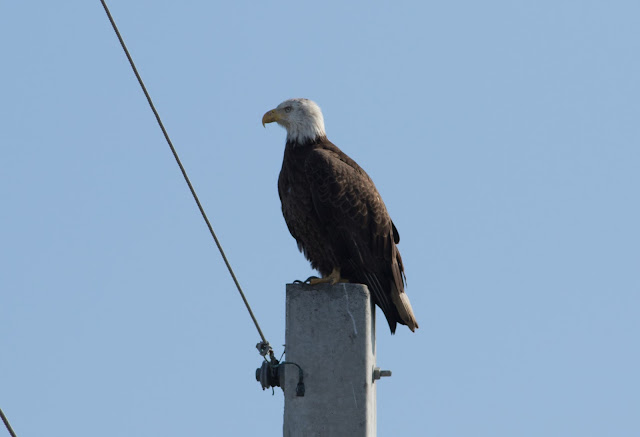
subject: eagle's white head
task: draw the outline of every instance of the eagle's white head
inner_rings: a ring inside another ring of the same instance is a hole
[[[262,119],[263,126],[267,123],[276,122],[287,130],[287,142],[301,143],[325,136],[324,119],[320,107],[314,102],[308,99],[300,98],[295,98],[284,101],[275,108],[265,113]]]

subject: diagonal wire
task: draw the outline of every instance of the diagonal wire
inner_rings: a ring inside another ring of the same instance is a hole
[[[158,124],[170,148],[186,182],[215,243],[232,278],[260,336],[264,345],[268,348],[268,343],[250,306],[218,239],[193,187],[166,130],[139,73],[112,16],[106,4],[105,0],[100,0],[111,24],[124,51],[134,73],[156,118]]]
[[[12,437],[16,437],[16,435],[9,422],[2,410],[0,407],[0,416],[5,425],[5,426]]]

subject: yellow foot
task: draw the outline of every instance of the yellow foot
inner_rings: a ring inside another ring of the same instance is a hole
[[[340,269],[334,268],[330,275],[322,278],[309,278],[308,282],[310,286],[311,285],[315,285],[325,283],[329,283],[334,286],[336,283],[345,283],[350,282],[346,279],[340,277]]]

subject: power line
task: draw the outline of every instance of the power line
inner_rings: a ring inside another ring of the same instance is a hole
[[[262,331],[246,297],[240,285],[220,243],[192,185],[184,167],[171,140],[153,103],[150,95],[139,73],[114,20],[109,10],[105,0],[100,0],[135,75],[138,81],[161,130],[171,150],[187,184],[213,239],[232,278],[245,305],[262,340],[256,347],[264,357],[268,352],[272,359],[276,359]]]
[[[12,437],[17,437],[10,424],[8,420],[3,412],[1,408],[0,409],[0,416],[5,425],[5,426]]]

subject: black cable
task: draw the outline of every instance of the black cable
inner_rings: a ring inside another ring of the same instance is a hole
[[[3,412],[1,408],[0,409],[0,416],[6,427],[12,437],[17,437],[10,424],[8,420]]]
[[[105,0],[100,0],[123,49],[137,79],[156,118],[158,124],[161,129],[188,186],[204,220],[230,274],[263,342],[257,346],[263,356],[270,350],[269,344],[265,337],[238,281],[206,214],[192,185],[166,130],[139,73],[111,14],[106,4]],[[270,355],[274,354],[271,350]],[[263,355],[262,351],[265,351]]]

